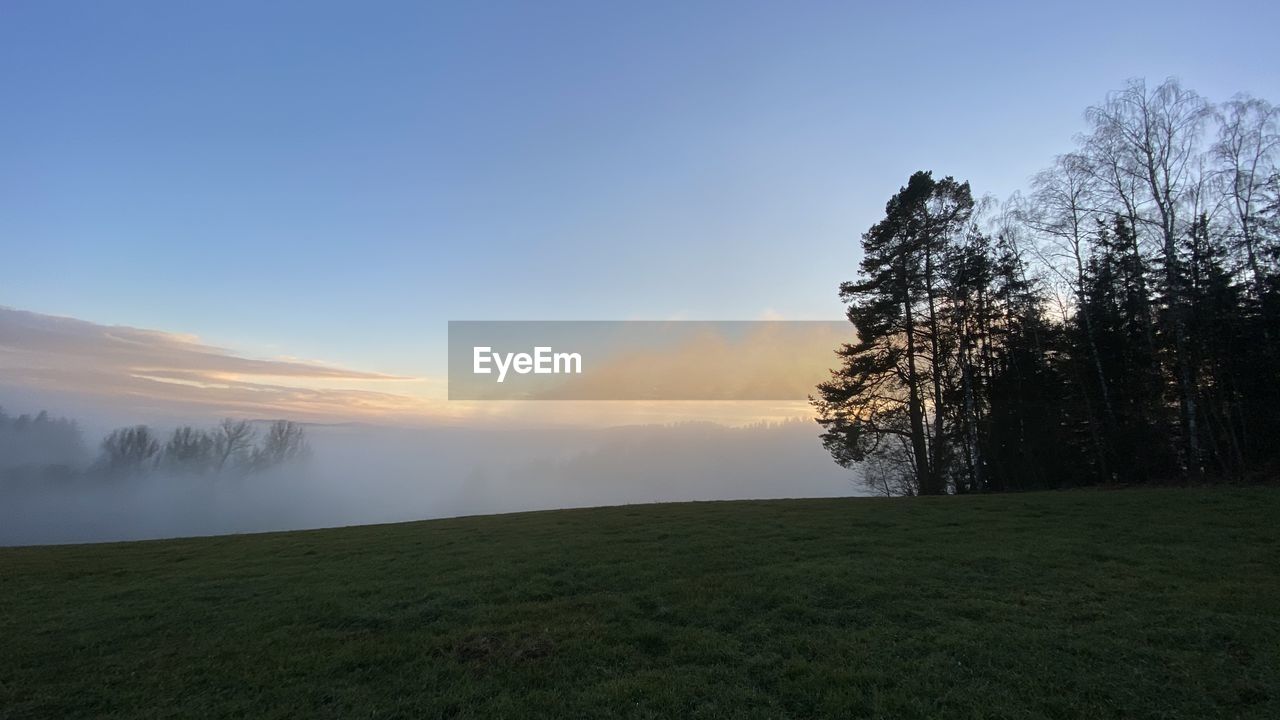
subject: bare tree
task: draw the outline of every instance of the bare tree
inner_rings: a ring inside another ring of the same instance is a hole
[[[220,424],[214,432],[214,446],[215,470],[220,473],[225,470],[228,462],[234,458],[245,458],[250,452],[253,446],[255,431],[247,420],[234,420],[226,417]]]
[[[1252,277],[1253,289],[1260,297],[1263,293],[1264,273],[1260,265],[1259,230],[1259,216],[1265,207],[1267,185],[1277,172],[1276,159],[1280,149],[1280,109],[1263,100],[1239,94],[1222,106],[1218,139],[1212,149],[1218,177]]]
[[[147,469],[153,464],[160,451],[160,444],[148,427],[144,425],[117,429],[102,441],[102,456],[99,462],[101,467],[110,474],[120,475],[137,473]]]
[[[204,430],[198,430],[189,426],[176,428],[164,448],[163,459],[166,466],[172,470],[184,472],[203,473],[210,468],[214,459],[215,442],[214,437]]]
[[[1076,152],[1058,157],[1052,167],[1034,176],[1031,202],[1018,211],[1026,225],[1046,239],[1047,244],[1037,249],[1045,266],[1070,288],[1078,310],[1084,307],[1085,270],[1088,256],[1089,228],[1098,215],[1096,201],[1099,182],[1086,157]],[[1097,369],[1104,402],[1108,395],[1106,380],[1097,359],[1097,351],[1090,318],[1084,313],[1080,321],[1086,332]]]
[[[258,469],[265,469],[304,458],[310,453],[310,448],[305,436],[305,432],[302,426],[292,421],[278,420],[270,425],[261,445],[253,453],[253,466]]]
[[[1192,177],[1204,123],[1212,117],[1212,107],[1194,91],[1183,89],[1175,79],[1169,79],[1150,92],[1143,80],[1132,80],[1125,90],[1112,94],[1102,105],[1091,107],[1085,115],[1095,129],[1087,145],[1095,151],[1093,157],[1112,167],[1118,181],[1115,185],[1117,198],[1125,205],[1148,205],[1155,208],[1150,217],[1139,216],[1135,219],[1157,224],[1166,248],[1173,243],[1180,229],[1178,213],[1183,194],[1194,181]]]
[[[1196,93],[1182,88],[1176,80],[1170,79],[1150,91],[1143,80],[1132,80],[1125,90],[1112,94],[1102,105],[1089,108],[1086,115],[1094,130],[1086,144],[1096,160],[1094,166],[1105,169],[1098,177],[1111,181],[1116,199],[1135,220],[1155,229],[1165,273],[1165,286],[1175,352],[1181,416],[1188,464],[1193,473],[1201,473],[1197,407],[1197,384],[1189,357],[1187,319],[1178,240],[1192,219],[1178,216],[1187,192],[1196,185],[1197,156],[1203,127],[1212,114],[1212,107]]]

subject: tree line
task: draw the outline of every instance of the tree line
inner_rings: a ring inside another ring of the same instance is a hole
[[[26,479],[64,479],[82,475],[118,478],[137,477],[153,472],[198,476],[245,475],[306,458],[311,453],[304,427],[292,421],[280,420],[269,422],[262,431],[249,420],[224,419],[212,429],[179,426],[165,436],[145,425],[116,428],[102,440],[96,458],[90,459],[78,424],[68,419],[51,417],[47,412],[11,417],[0,408],[0,477],[7,480]]]
[[[1002,203],[974,199],[968,183],[919,171],[886,204],[885,216],[862,236],[863,256],[857,278],[839,288],[857,339],[836,351],[841,364],[812,397],[825,446],[841,466],[861,468],[865,483],[884,494],[932,494],[1053,488],[1088,484],[1236,480],[1275,469],[1280,417],[1280,108],[1243,94],[1217,106],[1171,79],[1153,88],[1138,79],[1085,112],[1089,130],[1021,193]]]

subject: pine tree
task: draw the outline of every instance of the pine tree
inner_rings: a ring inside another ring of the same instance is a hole
[[[840,286],[840,298],[848,304],[847,316],[857,331],[857,340],[837,351],[843,362],[830,381],[821,384],[813,401],[824,429],[823,443],[844,467],[884,451],[894,440],[904,443],[918,494],[946,493],[946,462],[949,457],[943,391],[952,339],[943,321],[945,263],[952,240],[967,227],[974,206],[968,185],[948,177],[938,181],[924,171],[913,174],[907,183],[886,205],[885,217],[864,234],[860,279]]]

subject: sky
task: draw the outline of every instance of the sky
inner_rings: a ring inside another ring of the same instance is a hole
[[[1280,5],[1273,3],[597,3],[80,2],[5,0],[0,15],[0,307],[91,324],[84,334],[120,325],[217,349],[228,356],[341,367],[363,392],[391,384],[418,399],[439,397],[448,320],[840,318],[836,286],[856,273],[858,236],[878,219],[886,199],[918,168],[970,180],[976,193],[1005,197],[1071,145],[1085,109],[1134,76],[1155,82],[1172,75],[1216,102],[1241,91],[1280,101]],[[311,371],[312,388],[335,379]]]

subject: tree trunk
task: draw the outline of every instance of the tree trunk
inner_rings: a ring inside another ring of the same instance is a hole
[[[908,292],[904,304],[905,333],[907,346],[908,380],[908,409],[911,431],[911,444],[916,466],[917,486],[920,495],[935,494],[934,488],[933,467],[930,461],[924,427],[924,411],[919,390],[920,379],[916,363],[916,337],[910,296]]]

